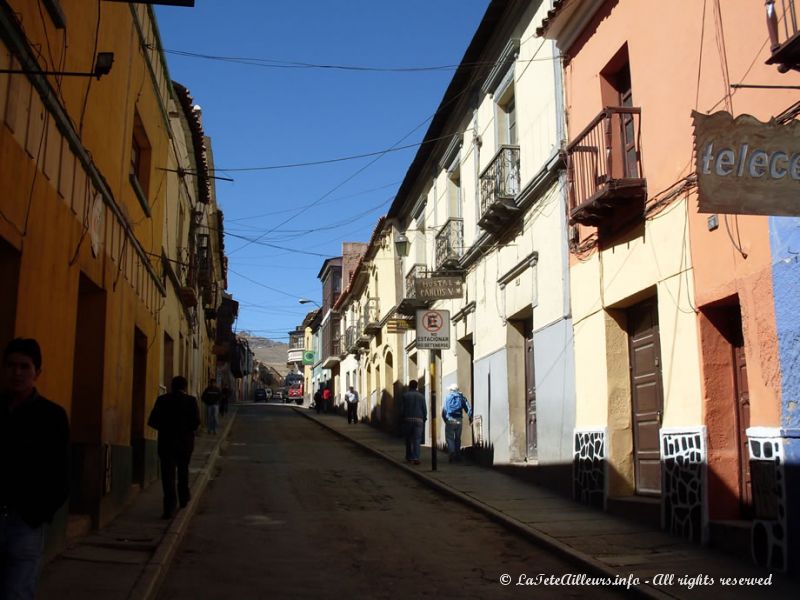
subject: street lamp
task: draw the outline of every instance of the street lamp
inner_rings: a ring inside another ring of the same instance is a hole
[[[400,231],[395,235],[395,240],[394,242],[397,253],[400,257],[405,257],[408,255],[409,245],[409,241],[407,237],[404,232]]]
[[[298,304],[305,304],[312,303],[318,307],[318,308],[322,308],[321,307],[316,301],[306,298],[302,298],[298,299]]]

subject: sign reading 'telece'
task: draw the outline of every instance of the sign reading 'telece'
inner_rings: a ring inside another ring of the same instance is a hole
[[[800,216],[800,131],[797,124],[781,125],[773,121],[764,123],[749,115],[741,115],[735,118],[727,112],[719,112],[709,115],[693,112],[697,174],[699,191],[699,213],[715,213]]]

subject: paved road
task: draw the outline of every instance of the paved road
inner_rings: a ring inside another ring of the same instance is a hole
[[[362,451],[284,406],[242,406],[214,475],[159,593],[162,599],[332,598],[541,598],[620,597],[617,590],[590,587],[514,586],[521,575],[581,573],[581,569],[553,556],[458,503],[438,495],[395,467]],[[504,586],[498,582],[503,574],[512,575],[512,585]]]

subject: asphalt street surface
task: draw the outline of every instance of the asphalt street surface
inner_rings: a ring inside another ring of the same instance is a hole
[[[160,589],[161,599],[338,598],[587,598],[624,597],[623,589],[576,586],[515,585],[522,577],[580,574],[582,569],[552,555],[457,502],[437,494],[385,460],[372,456],[283,405],[241,406],[210,483]],[[503,586],[501,576],[508,575],[512,583]]]

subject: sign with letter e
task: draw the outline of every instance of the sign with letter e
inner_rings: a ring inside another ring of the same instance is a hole
[[[416,310],[416,348],[434,350],[450,348],[450,315],[448,310]]]

